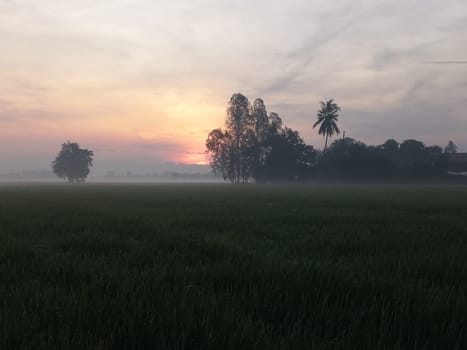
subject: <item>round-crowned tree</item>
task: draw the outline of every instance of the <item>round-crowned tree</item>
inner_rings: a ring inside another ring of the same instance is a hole
[[[66,179],[70,182],[84,182],[90,172],[90,168],[93,164],[93,151],[80,148],[79,143],[67,141],[66,143],[62,144],[62,148],[56,157],[52,164],[54,174],[63,179]]]

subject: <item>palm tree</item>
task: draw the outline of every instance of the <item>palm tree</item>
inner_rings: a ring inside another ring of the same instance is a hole
[[[326,152],[328,140],[328,137],[331,137],[335,134],[339,135],[340,131],[337,125],[338,117],[338,113],[341,109],[334,101],[333,99],[327,100],[320,102],[321,107],[317,115],[318,118],[313,127],[314,128],[320,124],[319,134],[325,136],[325,141],[324,152]]]

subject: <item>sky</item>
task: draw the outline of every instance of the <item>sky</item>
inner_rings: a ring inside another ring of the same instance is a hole
[[[173,0],[0,0],[0,172],[48,168],[63,142],[70,140],[95,151],[95,167],[100,170],[135,171],[153,171],[168,163],[206,163],[205,140],[210,130],[223,126],[227,102],[233,93],[242,92],[252,101],[258,97],[263,98],[269,111],[279,113],[286,125],[298,130],[303,138],[317,148],[322,148],[324,141],[312,128],[320,100],[333,97],[341,107],[340,127],[348,136],[374,145],[390,138],[401,140],[412,138],[443,146],[452,138],[462,151],[467,151],[467,1],[463,0]]]

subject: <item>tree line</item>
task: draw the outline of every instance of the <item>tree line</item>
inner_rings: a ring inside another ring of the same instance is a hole
[[[429,178],[446,176],[447,155],[458,151],[455,145],[451,140],[444,150],[439,146],[425,146],[421,141],[410,139],[399,143],[391,138],[381,145],[374,146],[346,137],[336,140],[328,147],[329,139],[341,133],[338,124],[340,108],[333,99],[320,102],[320,107],[317,113],[317,119],[313,126],[326,139],[323,151],[316,150],[313,146],[306,144],[297,131],[283,125],[281,117],[276,113],[268,113],[263,100],[259,98],[251,104],[245,95],[237,93],[232,96],[228,104],[224,129],[215,129],[210,132],[206,141],[206,151],[211,157],[211,166],[214,172],[225,180],[229,180],[233,183],[244,183],[252,179],[258,182],[291,181],[315,179],[328,180],[350,179],[355,180],[377,180]]]
[[[457,147],[451,140],[444,149],[439,146],[425,146],[421,141],[410,139],[400,143],[392,138],[380,145],[369,145],[345,136],[334,141],[328,146],[329,139],[340,134],[338,123],[341,109],[333,99],[321,101],[313,128],[318,128],[318,133],[325,138],[324,151],[317,150],[311,145],[307,145],[298,132],[284,125],[281,117],[275,112],[268,113],[264,101],[258,98],[251,104],[246,96],[238,93],[233,95],[228,103],[224,129],[214,129],[208,135],[206,142],[206,151],[211,159],[210,165],[215,174],[236,184],[253,180],[257,182],[304,181],[312,179],[323,180],[395,180],[429,178],[437,178],[446,176],[449,155],[457,152]],[[83,182],[87,177],[93,164],[94,151],[81,148],[78,143],[67,141],[62,147],[52,164],[54,174],[71,182]]]

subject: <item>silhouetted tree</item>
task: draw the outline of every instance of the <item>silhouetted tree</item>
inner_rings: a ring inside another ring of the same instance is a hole
[[[260,144],[265,141],[267,137],[269,122],[268,114],[263,100],[259,98],[254,101],[251,111],[251,116],[254,127],[255,134],[257,139]]]
[[[350,138],[334,141],[329,147],[326,155],[321,157],[315,169],[315,173],[319,178],[326,179],[385,180],[412,179],[444,176],[445,171],[444,167],[445,159],[440,146],[432,146],[426,147],[423,143],[417,140],[406,140],[399,145],[397,141],[391,139],[378,146],[370,146]]]
[[[210,132],[206,141],[206,152],[211,155],[211,166],[214,172],[233,183],[247,182],[251,177],[258,181],[302,179],[309,176],[311,167],[315,164],[316,153],[313,147],[306,145],[297,132],[291,129],[282,127],[282,121],[277,113],[268,114],[263,100],[258,98],[251,107],[246,97],[240,94],[234,94],[229,102],[225,126],[227,130],[216,129]]]
[[[321,107],[317,114],[318,119],[313,126],[313,128],[319,125],[320,127],[318,133],[324,137],[325,137],[325,141],[324,152],[326,152],[328,140],[328,137],[331,137],[335,134],[339,135],[340,131],[337,125],[338,117],[338,112],[342,109],[335,103],[333,99],[327,100],[320,102]]]
[[[209,133],[208,138],[206,141],[206,146],[207,152],[211,154],[211,160],[210,164],[215,174],[222,176],[224,180],[229,180],[234,183],[236,179],[235,173],[234,152],[235,147],[232,136],[227,132],[224,132],[220,129],[215,129]]]
[[[400,145],[401,157],[405,164],[407,175],[413,176],[414,175],[422,175],[426,164],[429,162],[429,156],[425,149],[425,145],[420,141],[412,139],[403,141]]]
[[[234,183],[246,182],[251,176],[254,169],[255,154],[254,150],[257,144],[256,137],[254,131],[255,126],[254,121],[250,114],[250,104],[248,100],[244,95],[238,93],[231,96],[227,110],[227,115],[225,123],[226,130],[214,129],[208,136],[206,143],[206,151],[212,156],[211,165],[215,173],[222,175],[224,179],[228,179]]]
[[[250,167],[246,167],[246,163],[242,150],[245,151],[245,145],[246,137],[252,134],[247,135],[248,130],[253,126],[253,121],[250,114],[250,104],[248,98],[238,92],[231,97],[227,110],[226,126],[227,132],[232,136],[234,148],[232,155],[233,156],[234,172],[233,174],[235,183],[239,183],[251,175],[247,173]]]
[[[383,150],[384,150],[385,153],[390,154],[396,154],[399,150],[399,144],[396,140],[392,139],[388,139],[384,144],[379,147]]]
[[[254,158],[249,160],[253,163],[253,168],[252,170],[254,178],[258,170],[264,162],[267,149],[267,143],[269,128],[269,120],[267,111],[263,100],[259,98],[254,101],[251,111],[251,115],[252,121],[254,128],[254,139],[251,134],[249,138],[250,144],[249,146],[252,148],[254,154]]]
[[[58,154],[52,164],[53,171],[59,178],[66,179],[70,182],[84,182],[90,172],[90,168],[93,164],[93,157],[94,155],[92,151],[87,149],[81,149],[78,143],[68,141],[62,145],[62,149]]]
[[[300,137],[298,132],[286,127],[274,134],[270,134],[268,141],[269,149],[266,155],[264,163],[257,179],[259,181],[285,181],[302,180],[310,177],[312,169],[316,161],[316,152],[313,147],[305,144],[304,140]]]
[[[420,141],[412,139],[406,140],[399,144],[396,140],[390,139],[377,146],[368,145],[348,137],[336,140],[328,147],[329,137],[340,133],[337,124],[340,109],[333,100],[323,101],[314,127],[320,126],[318,132],[326,138],[324,150],[321,155],[313,147],[306,144],[297,131],[282,126],[282,120],[276,112],[268,114],[264,101],[258,97],[250,107],[248,99],[240,94],[234,94],[228,104],[225,130],[217,129],[210,132],[206,143],[207,153],[211,154],[211,165],[215,173],[234,183],[246,182],[253,177],[258,182],[302,180],[313,177],[324,179],[380,180],[395,180],[444,177],[448,170],[450,153],[456,152],[456,145],[451,140],[444,150],[438,146],[426,146]]]
[[[346,138],[333,142],[330,146],[325,156],[322,157],[317,170],[317,176],[324,179],[365,179],[365,180],[377,178],[383,176],[388,176],[392,173],[390,164],[385,157],[378,155],[378,152],[382,152],[378,147],[370,146],[351,138]]]
[[[278,114],[274,112],[273,112],[269,114],[268,135],[273,135],[278,134],[282,127],[282,120]]]
[[[447,145],[444,150],[444,153],[449,154],[453,154],[457,153],[457,145],[451,140],[450,139]]]

